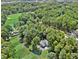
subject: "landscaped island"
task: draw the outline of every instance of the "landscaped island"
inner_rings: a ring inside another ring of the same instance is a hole
[[[78,38],[77,30],[78,32],[78,18],[77,11],[78,5],[77,7],[77,2],[72,2],[74,3],[66,2],[65,4],[62,2],[58,3],[50,2],[52,3],[44,2],[41,3],[37,2],[30,3],[26,2],[24,3],[19,2],[19,3],[12,4],[2,5],[1,10],[2,8],[1,17],[1,54],[1,59],[78,59],[78,42],[77,38]]]

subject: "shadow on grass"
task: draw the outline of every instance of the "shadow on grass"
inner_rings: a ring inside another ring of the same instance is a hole
[[[25,44],[23,45],[27,48],[29,48],[29,45]]]
[[[37,55],[41,55],[41,52],[43,51],[39,50],[30,50],[31,52]]]

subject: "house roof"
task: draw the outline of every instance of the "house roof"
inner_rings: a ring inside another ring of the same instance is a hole
[[[44,47],[48,46],[48,42],[45,38],[45,40],[41,40],[40,43],[41,46]]]

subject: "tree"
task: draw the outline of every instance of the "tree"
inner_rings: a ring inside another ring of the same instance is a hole
[[[63,48],[60,52],[59,57],[59,59],[66,59],[66,52]]]
[[[47,39],[49,43],[49,46],[53,46],[52,45],[55,40],[55,38],[54,31],[52,31],[47,34]]]
[[[1,49],[2,57],[0,57],[4,59],[5,58],[6,59],[10,57],[11,55],[9,54],[13,51],[10,52],[10,42],[4,41],[6,42],[3,42]],[[11,49],[12,51],[12,48]]]
[[[6,14],[2,14],[1,17],[1,25],[4,25],[7,19],[7,15]]]
[[[54,47],[59,43],[55,40],[53,43]]]
[[[26,36],[24,36],[24,42],[22,42],[26,44],[24,45],[27,47],[29,47],[30,43],[31,45],[31,40]]]
[[[51,52],[49,53],[48,54],[48,59],[57,59],[56,54],[57,53]]]
[[[63,47],[59,42],[55,47],[54,50],[58,55]]]
[[[71,59],[71,54],[70,53],[66,53],[66,59]]]
[[[7,29],[3,27],[1,30],[1,37],[5,40],[9,38],[9,33]]]
[[[40,38],[36,36],[37,37],[33,38],[32,44],[32,48],[33,50],[37,50],[37,45],[39,44]]]
[[[71,52],[71,47],[69,45],[65,45],[65,47],[64,48],[67,53],[70,52]]]
[[[78,57],[77,53],[71,53],[71,59],[78,59]]]
[[[29,15],[24,13],[19,17],[19,21],[20,25],[22,25],[26,24],[29,19],[30,21],[30,16],[26,16]]]
[[[1,54],[1,59],[7,59],[7,55],[3,54]]]

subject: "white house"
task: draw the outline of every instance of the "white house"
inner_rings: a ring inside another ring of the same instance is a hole
[[[48,49],[48,42],[45,38],[44,40],[41,40],[39,45],[37,45],[37,49],[38,48],[43,51]]]

